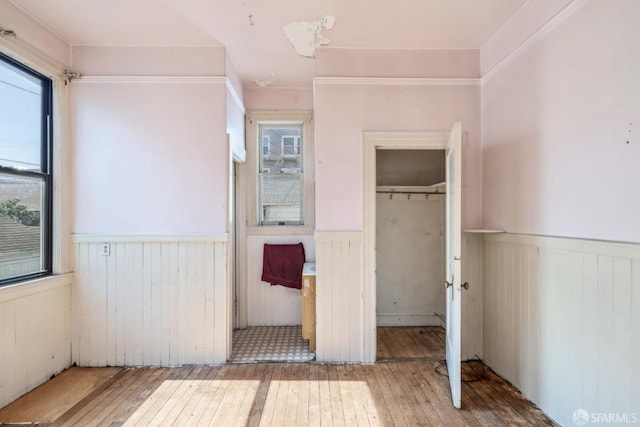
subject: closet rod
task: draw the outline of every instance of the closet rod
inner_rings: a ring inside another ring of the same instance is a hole
[[[438,195],[443,195],[447,193],[445,192],[430,192],[410,191],[389,191],[377,190],[376,193],[381,194],[417,194]]]

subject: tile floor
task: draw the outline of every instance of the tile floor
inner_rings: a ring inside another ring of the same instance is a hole
[[[271,327],[250,327],[246,329],[233,330],[233,344],[230,362],[235,363],[266,362],[304,362],[314,360],[316,355],[309,351],[309,342],[302,339],[301,326],[273,326]]]

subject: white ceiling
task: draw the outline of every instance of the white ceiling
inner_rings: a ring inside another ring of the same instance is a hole
[[[9,0],[71,45],[140,45],[225,46],[233,59],[241,77],[247,86],[255,85],[254,80],[271,80],[275,86],[310,86],[314,70],[314,60],[297,55],[284,34],[283,27],[292,21],[312,21],[324,15],[333,15],[336,20],[334,28],[323,33],[331,42],[328,47],[374,49],[403,49],[480,48],[526,0],[398,0],[392,1],[370,0],[108,0]]]

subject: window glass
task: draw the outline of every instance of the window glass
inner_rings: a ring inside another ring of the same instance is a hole
[[[4,61],[0,60],[0,165],[22,169],[40,171],[42,155],[41,148],[43,125],[43,81]]]
[[[302,144],[303,124],[259,124],[259,140],[264,142],[259,164],[259,208],[260,224],[265,225],[302,225],[303,176],[302,163]],[[265,151],[265,141],[269,142],[269,149]]]
[[[0,279],[7,279],[43,271],[42,221],[44,188],[44,184],[41,179],[10,176],[11,175],[0,174]]]
[[[0,54],[0,285],[51,272],[51,194],[52,185],[49,167],[50,141],[50,128],[48,124],[51,112],[51,81]]]

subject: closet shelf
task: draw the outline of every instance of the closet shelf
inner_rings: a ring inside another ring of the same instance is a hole
[[[497,234],[506,232],[504,230],[492,229],[464,229],[461,231],[468,233],[490,234]]]
[[[410,194],[414,193],[419,194],[446,194],[445,191],[441,191],[436,187],[439,185],[435,185],[431,186],[376,186],[376,193],[387,193]]]

